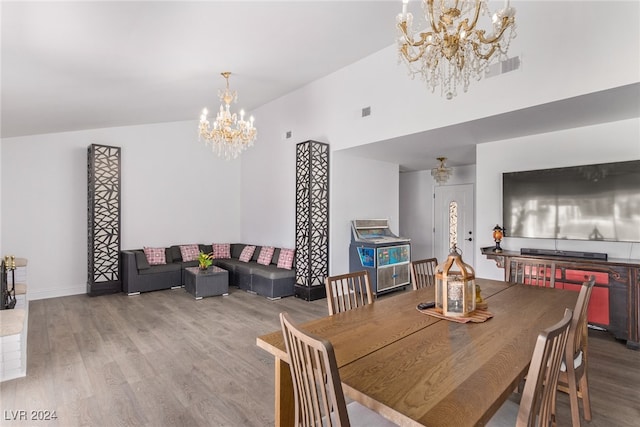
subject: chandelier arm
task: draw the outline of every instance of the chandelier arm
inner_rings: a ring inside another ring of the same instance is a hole
[[[469,26],[469,30],[474,30],[472,29],[476,27],[479,17],[481,8],[481,3],[483,3],[479,0],[476,0],[476,4],[475,9],[474,18],[470,27]]]
[[[481,52],[479,44],[475,42],[472,43],[474,53],[479,57],[485,60],[489,60],[495,51],[500,46],[498,43],[494,44],[492,44],[491,48],[488,53],[483,53]]]
[[[410,56],[408,49],[409,44],[404,44],[401,49],[402,54],[408,62],[412,63],[418,61],[423,55],[425,51],[427,46],[423,44],[424,45],[417,46],[419,49],[418,53],[414,56]]]
[[[504,33],[513,23],[513,19],[508,17],[502,17],[502,23],[500,31],[494,37],[490,38],[484,38],[485,30],[478,30],[476,33],[480,41],[485,44],[492,44],[496,42],[501,39]]]
[[[468,34],[471,34],[475,25],[469,26],[468,22],[468,18],[463,20],[459,23],[459,24],[457,28],[457,34],[459,35],[461,32],[461,30],[465,30]]]
[[[434,18],[433,4],[434,0],[428,0],[427,6],[427,10],[431,26],[434,33],[438,33],[443,31],[442,24],[443,23],[439,21],[437,27],[435,23],[436,21]],[[457,1],[459,0],[456,0],[456,7],[457,5]]]
[[[425,44],[430,45],[428,44],[435,45],[427,42],[427,38],[433,34],[431,32],[423,33],[419,33],[420,40],[414,42],[414,39],[410,37],[407,30],[407,26],[406,21],[403,21],[398,24],[398,26],[402,34],[405,41],[402,46],[407,45],[414,47],[419,47]]]

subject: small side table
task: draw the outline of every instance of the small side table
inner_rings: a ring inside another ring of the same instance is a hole
[[[185,289],[198,300],[204,297],[220,295],[224,296],[228,295],[228,271],[215,266],[211,266],[206,270],[200,270],[199,267],[192,267],[186,268],[185,283]]]

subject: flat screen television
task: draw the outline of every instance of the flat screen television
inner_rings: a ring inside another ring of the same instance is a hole
[[[632,161],[538,170],[503,173],[503,225],[506,230],[505,235],[511,237],[630,242],[640,242],[640,160]]]

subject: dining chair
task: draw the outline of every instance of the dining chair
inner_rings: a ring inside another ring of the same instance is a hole
[[[325,282],[329,315],[350,310],[373,302],[373,295],[370,282],[369,273],[366,269],[362,271],[327,277]]]
[[[587,311],[591,295],[595,282],[595,277],[591,276],[589,280],[582,285],[573,314],[565,355],[560,371],[558,383],[558,390],[569,394],[573,427],[580,427],[579,401],[579,397],[582,402],[584,418],[587,422],[591,420],[591,410],[589,394],[587,371],[588,367],[588,332]]]
[[[528,258],[524,258],[512,257],[508,263],[505,270],[505,280],[509,282],[554,288],[557,271],[555,262],[553,261]]]
[[[413,290],[433,286],[435,285],[435,271],[438,263],[436,258],[430,258],[410,262],[410,270],[412,286]]]
[[[303,331],[294,324],[287,313],[283,311],[280,315],[281,325],[288,357],[294,391],[295,417],[295,425],[299,427],[362,426],[392,426],[396,425],[370,409],[354,401],[346,405],[333,346],[329,341]]]
[[[555,413],[555,405],[558,381],[562,360],[565,353],[573,312],[571,309],[565,309],[564,317],[561,321],[541,332],[538,336],[527,375],[526,381],[519,405],[511,400],[507,400],[486,425],[493,427],[514,426],[519,427],[556,426]]]

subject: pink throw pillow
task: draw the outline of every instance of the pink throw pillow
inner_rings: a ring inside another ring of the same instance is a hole
[[[166,264],[166,259],[165,248],[158,248],[144,247],[143,250],[145,254],[147,261],[150,265],[159,265]]]
[[[213,257],[216,259],[227,259],[231,258],[230,244],[229,243],[223,244],[217,244],[215,242],[212,246],[213,252]]]
[[[239,258],[239,261],[245,262],[249,262],[251,259],[256,248],[256,246],[245,246]]]
[[[295,250],[293,249],[284,249],[284,248],[280,250],[280,254],[278,259],[277,268],[281,268],[291,270],[293,265],[294,254]]]
[[[257,262],[259,264],[265,265],[269,265],[271,262],[275,249],[274,247],[264,246],[261,249]]]
[[[199,248],[197,244],[193,244],[191,245],[181,245],[180,248],[181,256],[183,262],[192,261],[198,260],[199,252],[200,252]]]

